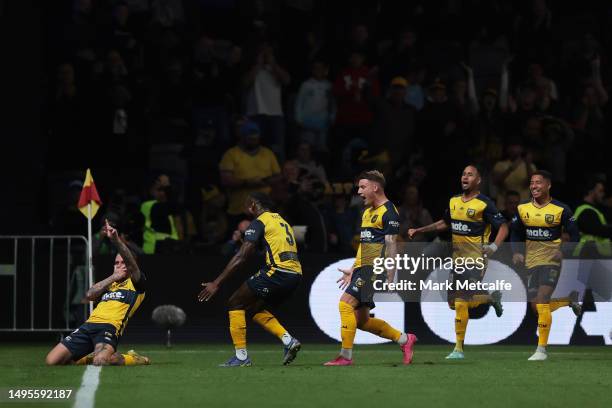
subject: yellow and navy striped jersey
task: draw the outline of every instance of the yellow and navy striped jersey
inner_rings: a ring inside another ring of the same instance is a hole
[[[498,210],[492,200],[488,197],[482,194],[478,195],[465,202],[462,195],[453,196],[449,201],[449,205],[444,216],[444,220],[450,227],[452,235],[453,253],[453,258],[462,257],[483,257],[483,245],[488,244],[491,232],[491,227],[498,228],[507,221]]]
[[[362,217],[360,236],[360,242],[355,260],[354,267],[369,266],[373,265],[375,257],[385,257],[385,235],[399,235],[400,218],[397,209],[390,200],[375,208],[369,207],[364,210]]]
[[[525,266],[529,269],[537,266],[550,265],[559,265],[560,261],[556,255],[561,249],[561,235],[564,229],[570,236],[570,241],[576,242],[579,238],[578,229],[571,210],[567,205],[553,198],[549,203],[542,207],[536,207],[531,199],[519,204],[516,214],[513,218],[511,228],[511,237],[514,252],[520,252],[516,243],[525,241]]]
[[[302,271],[297,252],[297,244],[295,241],[293,229],[279,214],[270,212],[264,212],[251,223],[245,232],[245,241],[251,242],[262,245],[266,253],[266,263],[271,272],[278,271],[302,274]]]
[[[120,282],[115,282],[111,284],[107,291],[103,294],[94,310],[87,320],[90,323],[104,323],[113,325],[116,329],[116,335],[121,336],[128,322],[143,301],[145,296],[145,287],[146,279],[145,275],[141,273],[140,279],[135,285],[130,277]]]

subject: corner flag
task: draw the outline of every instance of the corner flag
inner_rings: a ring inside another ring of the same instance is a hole
[[[87,217],[89,218],[88,210],[88,206],[91,202],[91,219],[95,216],[101,204],[101,201],[94,182],[93,178],[91,174],[90,169],[87,169],[86,176],[79,200],[78,205],[79,210]]]

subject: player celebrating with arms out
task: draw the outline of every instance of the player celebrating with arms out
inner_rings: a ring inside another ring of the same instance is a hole
[[[341,325],[342,348],[338,357],[324,364],[328,366],[345,366],[352,365],[352,349],[357,328],[393,341],[399,344],[402,351],[404,364],[410,364],[413,356],[413,346],[417,339],[414,334],[406,334],[392,327],[385,321],[381,319],[370,317],[370,310],[375,307],[373,300],[373,281],[379,278],[373,272],[373,263],[375,258],[385,256],[392,258],[397,254],[396,244],[399,231],[399,215],[394,205],[387,198],[384,191],[385,183],[385,177],[378,171],[367,171],[358,176],[358,194],[363,198],[366,208],[362,217],[360,242],[355,261],[353,267],[347,270],[339,269],[344,275],[337,281],[341,283],[340,288],[345,290],[340,299],[339,306]],[[395,270],[387,270],[387,280],[393,283]]]
[[[255,218],[245,232],[243,244],[227,265],[223,271],[213,282],[202,282],[203,288],[197,297],[200,302],[207,301],[211,299],[225,280],[235,273],[256,250],[258,246],[262,246],[266,253],[266,266],[243,283],[229,299],[229,325],[230,333],[235,349],[235,356],[229,359],[222,367],[234,367],[251,366],[246,347],[246,310],[253,314],[253,320],[282,341],[284,346],[283,364],[287,365],[295,359],[302,344],[289,334],[286,330],[266,307],[278,305],[292,294],[301,282],[302,271],[297,252],[297,248],[292,227],[278,214],[271,211],[273,203],[265,193],[253,192],[247,197],[245,205],[247,212]]]
[[[513,263],[518,264],[524,264],[528,274],[528,292],[531,305],[538,316],[538,346],[535,353],[527,360],[532,361],[542,361],[547,359],[546,348],[552,322],[552,312],[563,306],[570,306],[576,315],[581,314],[581,306],[572,298],[578,293],[573,291],[569,298],[551,299],[559,278],[562,255],[561,250],[561,238],[562,232],[569,233],[571,243],[579,240],[579,233],[570,208],[565,204],[552,198],[550,194],[551,182],[551,173],[541,170],[533,173],[530,182],[531,200],[519,204],[517,212],[512,221],[512,229],[511,238],[513,249]],[[517,242],[525,242],[525,249],[523,253]]]
[[[452,255],[454,260],[461,258],[467,259],[484,258],[493,254],[504,241],[508,235],[509,231],[506,221],[490,198],[480,193],[481,175],[476,166],[468,165],[463,171],[461,179],[462,193],[451,198],[443,219],[429,225],[407,231],[411,239],[417,233],[434,231],[441,232],[451,227],[453,251]],[[469,317],[469,309],[477,307],[482,304],[489,304],[493,306],[498,317],[502,315],[501,294],[498,290],[492,294],[454,289],[448,296],[449,306],[455,309],[456,315],[455,321],[456,343],[454,349],[446,358],[451,359],[464,359],[463,345]],[[482,282],[486,267],[467,270],[462,273],[452,272],[453,286],[459,281]],[[497,235],[494,243],[489,243],[491,227],[498,229]]]
[[[134,256],[119,236],[117,230],[109,225],[106,219],[103,231],[118,251],[115,259],[113,275],[93,285],[88,291],[86,296],[88,300],[93,301],[100,300],[86,322],[55,346],[47,355],[46,360],[47,365],[85,364],[104,365],[147,365],[151,362],[148,357],[141,356],[131,350],[126,354],[117,353],[117,346],[129,319],[136,311],[144,299],[146,278],[139,268]]]

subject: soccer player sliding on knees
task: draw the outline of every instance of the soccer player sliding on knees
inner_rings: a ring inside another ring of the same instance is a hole
[[[451,228],[453,249],[452,256],[454,261],[461,258],[474,260],[479,258],[485,261],[487,257],[493,254],[504,241],[508,235],[509,231],[506,221],[490,198],[480,193],[481,175],[476,166],[468,164],[463,171],[461,178],[462,194],[456,195],[451,198],[443,219],[429,225],[414,229],[409,229],[408,234],[411,239],[417,233],[434,231],[441,232]],[[456,311],[455,323],[456,341],[454,350],[445,358],[455,360],[464,358],[463,346],[469,318],[469,309],[485,304],[492,305],[498,318],[502,315],[501,292],[497,291],[491,293],[467,290],[456,290],[457,283],[477,283],[483,280],[486,269],[486,262],[482,262],[483,267],[462,271],[452,271],[451,275],[452,279],[453,290],[448,292],[448,301],[450,308]],[[489,243],[491,227],[499,229],[494,243]]]
[[[378,171],[367,171],[358,176],[358,193],[363,199],[366,208],[362,217],[360,242],[355,261],[352,268],[339,270],[344,274],[338,281],[340,288],[345,290],[340,299],[339,306],[341,325],[342,348],[338,357],[324,364],[328,366],[347,366],[353,364],[352,351],[357,328],[398,343],[403,354],[403,364],[411,364],[413,356],[413,347],[417,339],[415,335],[404,333],[392,327],[384,320],[370,317],[370,310],[376,306],[373,301],[374,289],[373,279],[384,281],[385,276],[373,274],[374,259],[383,256],[394,258],[397,252],[396,244],[399,231],[399,215],[392,202],[388,200],[384,191],[385,177]],[[387,282],[394,282],[395,268],[387,271]]]
[[[551,174],[545,170],[534,172],[530,181],[530,190],[532,199],[519,204],[516,215],[512,218],[512,227],[511,238],[513,250],[513,263],[518,264],[524,264],[527,270],[529,300],[533,309],[538,314],[538,345],[536,351],[528,360],[533,361],[542,361],[547,359],[548,355],[546,349],[552,322],[552,312],[564,306],[569,306],[578,317],[582,312],[582,308],[578,301],[578,291],[572,291],[567,298],[551,298],[560,277],[562,256],[561,249],[561,238],[562,232],[568,233],[572,242],[577,242],[579,238],[579,232],[570,208],[565,204],[552,198],[550,194],[551,184]],[[524,252],[518,243],[525,242]]]
[[[223,282],[235,273],[258,248],[265,250],[267,264],[240,286],[228,300],[230,333],[235,349],[235,355],[222,365],[222,367],[244,367],[252,364],[247,352],[246,331],[246,311],[252,315],[252,319],[267,331],[280,339],[284,346],[283,365],[293,362],[302,346],[297,339],[291,336],[268,309],[277,306],[290,296],[301,283],[302,271],[297,252],[297,248],[292,227],[277,213],[272,212],[273,203],[265,193],[254,192],[247,197],[245,205],[247,213],[255,218],[245,232],[243,244],[221,273],[213,282],[202,282],[203,288],[197,297],[200,302],[209,301],[215,294]]]
[[[47,365],[87,364],[102,365],[150,365],[150,358],[142,356],[131,350],[126,354],[117,353],[117,346],[129,319],[139,307],[145,296],[146,277],[140,270],[133,254],[120,237],[117,230],[109,225],[107,219],[103,228],[103,233],[107,236],[118,251],[115,260],[113,274],[105,279],[93,285],[87,292],[87,300],[99,302],[86,322],[55,346],[47,355],[46,360]]]

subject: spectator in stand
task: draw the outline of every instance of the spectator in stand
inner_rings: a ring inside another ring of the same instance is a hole
[[[418,112],[425,106],[425,91],[422,85],[425,79],[426,72],[423,67],[415,67],[408,70],[407,77],[406,77],[408,85],[406,91],[405,102],[409,105],[413,106]]]
[[[536,62],[534,62],[528,65],[528,75],[525,84],[527,87],[535,91],[535,104],[538,111],[547,114],[554,114],[558,113],[558,109],[557,102],[559,97],[556,85],[554,81],[544,75],[544,70],[541,64]]]
[[[608,94],[602,82],[600,71],[600,59],[597,55],[591,62],[591,67],[592,73],[590,78],[584,81],[585,85],[583,89],[578,102],[574,108],[573,115],[573,123],[578,135],[577,139],[579,142],[577,146],[577,152],[581,157],[584,169],[588,171],[594,171],[604,166],[606,155],[605,149],[593,148],[596,146],[603,146],[606,142],[606,126],[604,114],[604,107],[608,101]]]
[[[109,45],[120,52],[127,59],[127,64],[131,69],[138,67],[142,64],[142,51],[131,24],[129,7],[124,2],[119,2],[114,6],[113,13],[113,19],[109,41]]]
[[[215,130],[217,140],[226,147],[229,146],[228,114],[225,108],[227,102],[228,84],[223,82],[223,71],[224,67],[215,54],[213,48],[216,42],[207,36],[202,36],[195,44],[193,58],[193,77],[191,81],[191,86],[193,94],[193,103],[200,123],[205,123]]]
[[[227,215],[225,211],[225,206],[227,201],[225,195],[221,193],[216,185],[208,185],[201,188],[202,209],[200,215],[200,235],[202,242],[206,245],[213,245],[221,243],[227,236],[228,224]]]
[[[361,149],[366,143],[369,138],[369,134],[373,119],[373,114],[370,102],[380,95],[380,87],[378,81],[365,64],[363,52],[353,51],[348,61],[348,66],[341,71],[334,83],[333,90],[337,101],[336,130],[332,144],[332,157],[339,157],[339,153],[349,151],[348,156],[350,157],[352,148]]]
[[[408,234],[408,229],[414,229],[433,223],[432,218],[429,211],[425,208],[419,195],[419,191],[417,187],[413,185],[408,185],[405,190],[402,204],[398,210],[400,218],[400,237],[406,241],[424,242],[429,241],[435,236],[435,233],[419,233],[414,235],[412,239],[409,239]]]
[[[605,192],[605,178],[600,175],[593,175],[588,178],[584,188],[585,194],[583,198],[583,202],[577,207],[574,214],[580,233],[580,241],[575,251],[575,255],[579,255],[583,258],[593,258],[608,257],[612,256],[612,225],[607,221],[606,214],[610,210],[604,206]]]
[[[489,169],[498,161],[502,159],[503,153],[503,144],[505,137],[505,125],[504,116],[500,111],[498,107],[497,98],[498,94],[496,90],[492,88],[488,88],[483,92],[481,107],[476,118],[471,139],[474,141],[470,150],[470,155],[474,161],[480,163],[483,168]]]
[[[330,245],[330,249],[335,251],[350,254],[353,250],[353,242],[357,233],[360,219],[360,213],[356,207],[351,207],[349,197],[341,188],[334,188],[331,199],[331,203],[325,207],[324,212],[328,234],[328,238]]]
[[[516,191],[512,190],[508,190],[505,192],[504,203],[504,209],[500,211],[504,217],[507,221],[508,226],[510,226],[512,219],[517,212],[517,208],[521,201],[520,194]],[[506,241],[509,241],[510,237],[507,237]]]
[[[325,186],[328,182],[325,168],[313,158],[311,145],[305,142],[303,142],[298,145],[296,152],[296,163],[302,174],[308,178]]]
[[[260,140],[260,128],[254,121],[244,121],[240,128],[240,139],[238,144],[225,152],[219,165],[221,182],[228,192],[228,212],[230,225],[236,225],[244,216],[244,204],[248,194],[254,191],[270,193],[270,186],[279,176],[280,168],[277,158],[271,150],[261,145]]]
[[[409,28],[402,29],[391,49],[384,57],[381,63],[381,75],[380,79],[383,85],[389,84],[394,77],[406,75],[412,68],[421,56],[421,52],[417,47],[417,34],[413,29]]]
[[[179,229],[185,230],[183,225],[178,226],[180,211],[179,213],[176,195],[170,182],[170,178],[165,174],[160,174],[152,180],[150,184],[149,193],[150,198],[142,203],[140,209],[144,217],[143,246],[143,251],[147,254],[170,252],[174,251],[177,247],[177,242],[181,239],[179,235]]]
[[[468,121],[479,112],[479,106],[475,86],[472,68],[465,64],[461,63],[466,75],[466,79],[461,78],[455,81],[453,85],[453,91],[450,100],[453,104],[464,121]]]
[[[245,219],[239,222],[235,230],[233,231],[231,239],[224,244],[221,249],[221,254],[226,257],[235,255],[241,247],[244,240],[244,235],[249,226],[251,221]]]
[[[367,25],[361,23],[357,23],[352,27],[347,47],[348,51],[344,56],[354,52],[359,52],[368,62],[374,63],[377,55],[376,48],[371,38]]]
[[[496,163],[493,168],[492,173],[493,181],[498,188],[497,201],[497,207],[501,210],[505,210],[505,196],[506,192],[511,190],[519,193],[521,201],[530,198],[529,184],[532,174],[536,171],[536,167],[532,161],[532,153],[524,151],[523,145],[518,142],[513,142],[507,145],[507,158]]]
[[[289,73],[277,63],[274,51],[270,44],[262,44],[254,62],[243,78],[243,84],[247,90],[246,101],[246,114],[259,124],[265,139],[264,141],[272,150],[282,162],[285,156],[285,139],[284,119],[282,105],[282,87],[288,85],[291,79]]]
[[[430,167],[431,182],[442,184],[443,188],[454,189],[456,184],[446,176],[449,168],[459,169],[464,163],[465,159],[456,153],[458,145],[462,147],[463,140],[454,137],[459,122],[456,107],[448,100],[446,85],[438,78],[429,87],[427,101],[418,118],[417,134],[427,136],[419,139],[426,158],[435,158],[440,162],[445,163],[446,169],[439,165]]]
[[[307,226],[305,247],[316,252],[326,251],[327,247],[327,237],[325,233],[325,229],[324,222],[315,202],[319,198],[314,196],[313,183],[306,177],[300,173],[300,169],[296,160],[288,160],[283,164],[282,177],[277,179],[273,186],[270,196],[278,206],[278,211],[293,227],[298,226]],[[318,195],[321,196],[324,189],[321,189]]]
[[[414,153],[414,133],[416,112],[413,107],[405,103],[407,81],[402,77],[395,77],[392,81],[386,98],[376,103],[376,111],[375,130],[372,137],[377,139],[386,149],[390,157],[390,164],[393,169],[399,168],[403,163],[407,162],[411,153]],[[373,145],[372,140],[369,145]]]
[[[335,119],[336,109],[331,90],[332,86],[331,82],[327,79],[328,71],[327,65],[321,61],[315,61],[312,66],[312,76],[301,85],[296,99],[295,108],[295,117],[296,121],[300,127],[300,141],[309,143],[314,147],[317,152],[328,152],[327,141],[329,128]]]

